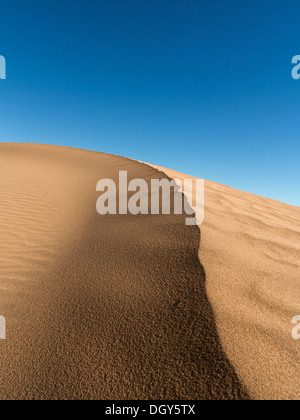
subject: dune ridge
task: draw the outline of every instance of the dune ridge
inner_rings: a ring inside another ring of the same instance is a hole
[[[0,231],[1,254],[0,259],[0,312],[7,320],[7,339],[0,342],[0,399],[177,399],[247,399],[248,395],[223,351],[217,332],[213,310],[207,296],[205,285],[205,273],[198,256],[200,233],[198,227],[185,226],[185,215],[155,216],[99,216],[96,211],[96,184],[102,177],[117,180],[119,170],[128,170],[129,179],[141,178],[149,182],[153,178],[165,178],[164,174],[149,166],[124,158],[94,152],[44,145],[0,143],[1,226]]]
[[[239,378],[252,398],[266,400],[300,400],[300,385],[298,372],[300,359],[300,344],[292,338],[292,320],[295,315],[299,315],[300,289],[299,275],[300,271],[300,208],[240,191],[205,180],[205,220],[201,227],[201,246],[199,250],[199,257],[206,270],[206,288],[216,316],[217,328],[223,347]],[[162,167],[150,165],[174,179],[193,179],[193,177]]]

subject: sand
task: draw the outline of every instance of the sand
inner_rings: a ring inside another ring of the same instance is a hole
[[[118,179],[119,170],[127,170],[129,179],[141,178],[149,182],[154,178],[192,178],[173,171],[110,155],[54,146],[0,143],[0,248],[0,316],[5,316],[7,323],[7,340],[0,340],[0,399],[176,399],[300,399],[299,369],[300,342],[292,339],[292,318],[300,313],[299,253],[300,249],[300,209],[207,181],[205,185],[205,222],[200,226],[185,226],[185,215],[114,215],[100,216],[96,211],[96,183],[103,178]]]
[[[205,272],[199,256],[200,230],[197,226],[185,226],[185,215],[114,215],[100,216],[96,211],[96,183],[103,178],[117,179],[119,170],[127,170],[129,179],[142,178],[149,183],[152,178],[165,178],[164,174],[144,164],[127,159],[98,153],[52,146],[0,143],[0,248],[0,315],[5,317],[7,324],[7,340],[0,340],[0,399],[207,399],[248,399],[248,394],[242,381],[247,379],[237,360],[232,355],[224,331],[217,332],[216,319],[207,294]],[[237,355],[250,334],[237,339],[239,331],[247,325],[247,314],[261,326],[262,321],[257,310],[248,306],[247,294],[240,302],[231,302],[230,293],[222,295],[229,288],[232,296],[238,295],[248,281],[233,276],[234,267],[227,266],[226,255],[237,244],[230,245],[231,234],[246,244],[251,240],[243,234],[242,220],[233,231],[223,223],[218,229],[220,203],[212,212],[212,218],[208,219],[212,231],[220,229],[228,241],[212,251],[214,238],[205,238],[206,249],[200,258],[209,264],[209,296],[221,295],[220,307],[213,298],[219,328],[224,312],[235,330],[230,332],[234,346],[238,346]],[[287,232],[282,229],[281,248],[296,242],[288,239],[296,224],[297,210]],[[275,297],[257,286],[255,302],[274,302]],[[262,217],[272,223],[275,217],[266,204]],[[296,267],[283,264],[281,273],[294,272]],[[222,338],[224,347],[235,366],[240,380],[224,351],[219,334]],[[243,272],[251,278],[253,266]],[[224,284],[220,285],[220,274],[224,272]],[[241,212],[247,212],[241,197]],[[272,259],[264,271],[275,265]],[[231,286],[225,282],[229,277],[233,277]],[[254,269],[263,270],[255,262]],[[271,326],[277,320],[269,319]],[[237,219],[240,213],[235,209]],[[272,248],[267,242],[266,249]]]
[[[292,337],[292,318],[300,313],[300,208],[250,194],[211,182],[205,181],[205,220],[201,227],[201,245],[199,251],[199,258],[204,267],[206,275],[206,290],[215,314],[218,332],[223,347],[240,380],[252,399],[273,400],[300,400],[300,390],[299,366],[300,362],[300,341],[295,341]],[[156,167],[172,178],[191,179],[192,177],[164,168]]]

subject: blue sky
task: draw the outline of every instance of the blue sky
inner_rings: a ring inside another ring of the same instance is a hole
[[[300,81],[291,79],[292,57],[300,53],[300,0],[281,1],[275,0],[105,0],[63,0],[57,1],[11,0],[0,4],[0,54],[5,56],[7,61],[7,80],[0,80],[0,142],[33,142],[71,146],[101,151],[143,160],[299,206],[299,133]]]

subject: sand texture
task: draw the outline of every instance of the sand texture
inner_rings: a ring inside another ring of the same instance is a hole
[[[297,309],[296,293],[290,299],[289,287],[297,286],[296,279],[299,231],[295,230],[299,217],[299,210],[283,206],[275,210],[268,201],[252,202],[251,196],[229,195],[220,187],[210,184],[206,233],[203,248],[199,257],[200,231],[198,227],[186,227],[184,215],[114,215],[100,216],[96,211],[96,183],[103,178],[118,179],[119,170],[127,170],[129,179],[141,178],[149,182],[151,178],[162,178],[167,176],[146,165],[123,158],[104,154],[51,146],[12,144],[1,143],[0,148],[0,313],[7,320],[7,340],[0,340],[0,399],[248,399],[243,381],[251,388],[251,380],[258,383],[257,392],[259,396],[291,395],[290,383],[297,375],[297,369],[288,381],[280,381],[278,376],[287,363],[293,369],[298,353],[290,356],[289,324],[284,323]],[[203,260],[209,277],[208,291],[213,303],[223,344],[241,379],[237,376],[222,347],[216,327],[215,316],[207,295]],[[283,345],[286,356],[281,354],[281,368],[276,370],[278,350]],[[222,206],[235,217],[231,223],[227,221]],[[291,218],[285,225],[277,222],[285,219],[285,212],[290,212]],[[262,360],[268,363],[263,377]],[[282,260],[283,251],[287,258]]]
[[[300,399],[300,378],[299,374],[300,354],[300,342],[292,339],[292,318],[300,313],[300,209],[289,205],[243,192],[211,182],[205,181],[205,221],[201,226],[201,242],[199,257],[204,267],[206,276],[206,289],[216,317],[217,327],[223,347],[241,382],[246,388],[250,397],[257,399]],[[172,178],[191,179],[192,177],[164,168],[156,167]]]

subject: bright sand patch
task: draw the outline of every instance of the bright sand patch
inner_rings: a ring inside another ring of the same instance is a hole
[[[292,318],[300,313],[300,209],[292,206],[243,192],[211,182],[205,181],[205,220],[201,227],[201,244],[199,256],[206,273],[206,285],[208,296],[213,306],[216,317],[218,331],[224,348],[240,379],[246,386],[251,396],[258,399],[300,399],[300,382],[299,375],[300,353],[300,342],[292,339]],[[185,179],[194,178],[168,169],[154,166],[172,178]]]
[[[0,312],[7,320],[7,341],[0,340],[0,399],[243,399],[247,397],[220,345],[213,312],[206,293],[204,272],[198,257],[200,234],[198,227],[185,226],[185,215],[143,216],[100,216],[96,211],[97,192],[96,185],[99,179],[108,178],[117,181],[120,170],[128,170],[128,178],[157,179],[166,176],[147,166],[127,159],[98,153],[51,146],[10,144],[0,145],[0,248]],[[222,295],[223,307],[231,306],[233,319],[236,319],[235,305]],[[215,273],[220,276],[220,266]],[[219,254],[212,257],[219,261]],[[220,252],[224,252],[220,242]]]

